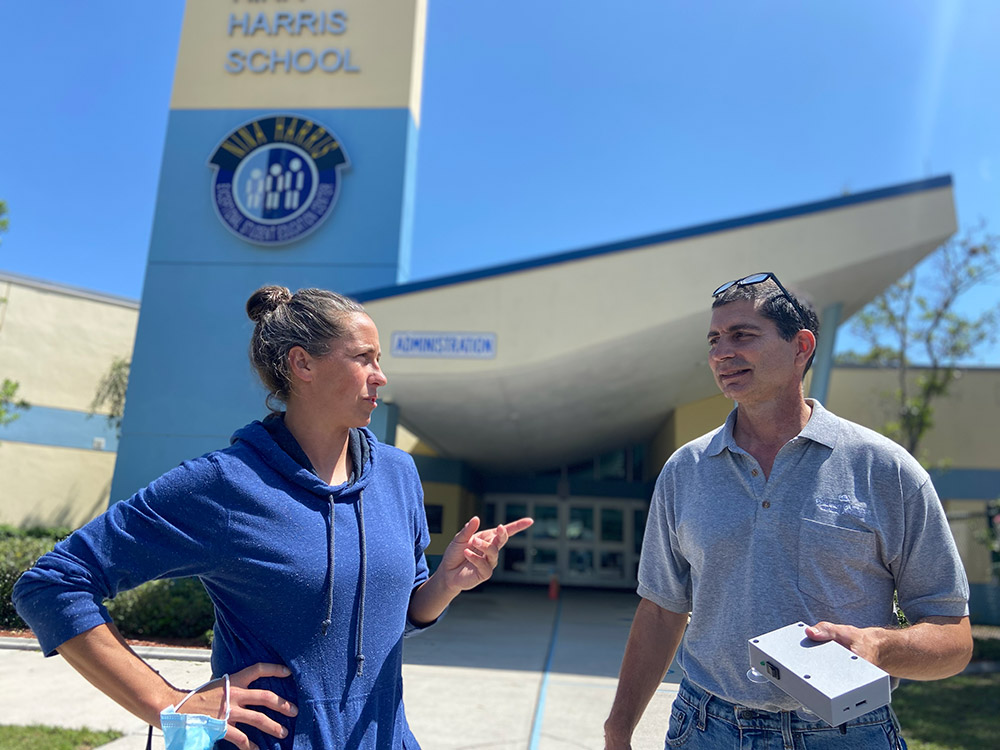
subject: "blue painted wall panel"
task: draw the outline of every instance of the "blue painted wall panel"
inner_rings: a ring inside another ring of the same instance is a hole
[[[974,625],[985,625],[1000,626],[1000,585],[993,583],[986,584],[970,584],[970,619]]]
[[[338,198],[329,215],[316,231],[293,243],[276,247],[259,247],[237,237],[226,228],[214,212],[211,189],[214,172],[207,162],[221,140],[239,125],[274,112],[249,110],[225,111],[173,111],[170,117],[148,262],[235,263],[338,263],[385,266],[384,273],[372,277],[369,286],[395,284],[403,208],[407,144],[413,119],[407,110],[382,109],[378,110],[303,110],[296,112],[334,130],[351,162],[341,173]]]
[[[140,437],[121,443],[109,502],[114,503],[128,498],[152,480],[187,460],[229,445],[229,437],[193,435],[171,436],[170,435],[141,435]]]
[[[397,283],[401,244],[408,247],[412,221],[413,157],[417,133],[408,109],[356,110],[301,110],[284,112],[312,119],[337,135],[351,163],[341,174],[337,201],[327,218],[311,233],[285,246],[259,247],[232,234],[214,212],[211,187],[214,174],[208,161],[224,137],[250,120],[283,112],[250,110],[174,111],[170,117],[128,394],[121,445],[112,488],[112,501],[124,498],[182,460],[225,445],[234,429],[265,414],[264,394],[248,364],[247,349],[253,326],[245,314],[245,300],[262,284],[279,284],[294,289],[317,286],[350,294]]]
[[[929,472],[939,497],[946,499],[991,499],[1000,498],[1000,470],[992,469],[936,469]]]
[[[34,406],[22,412],[16,420],[0,427],[0,442],[16,442],[70,448],[114,452],[118,451],[118,439],[115,430],[104,415],[91,415],[86,412],[38,406]],[[104,440],[103,448],[94,448],[95,438]]]

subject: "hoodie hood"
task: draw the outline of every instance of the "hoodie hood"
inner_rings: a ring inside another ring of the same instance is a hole
[[[299,463],[272,435],[267,426],[258,420],[239,429],[231,436],[230,444],[238,448],[240,443],[247,445],[271,467],[289,481],[326,500],[332,495],[339,501],[350,501],[370,483],[377,458],[377,440],[368,428],[352,428],[349,443],[353,467],[353,481],[332,487],[321,480],[310,468]]]

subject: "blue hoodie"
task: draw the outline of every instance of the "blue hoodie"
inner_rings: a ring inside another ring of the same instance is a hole
[[[367,429],[360,430],[368,458],[355,482],[331,488],[282,449],[262,423],[255,422],[235,432],[230,447],[183,463],[74,533],[18,580],[13,598],[19,614],[31,626],[47,656],[68,639],[111,620],[102,600],[154,578],[199,576],[215,605],[216,621],[212,653],[212,674],[234,673],[257,662],[280,663],[292,669],[291,678],[262,678],[252,687],[271,690],[299,706],[296,719],[267,712],[290,731],[283,741],[245,725],[239,726],[262,750],[419,749],[407,723],[402,702],[402,636],[418,628],[406,620],[411,591],[429,577],[423,551],[429,540],[418,473],[409,454],[379,443]]]

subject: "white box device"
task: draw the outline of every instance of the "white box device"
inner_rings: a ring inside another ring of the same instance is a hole
[[[890,703],[890,675],[834,641],[819,642],[810,640],[805,633],[805,623],[798,622],[748,640],[750,665],[774,684],[833,727]]]

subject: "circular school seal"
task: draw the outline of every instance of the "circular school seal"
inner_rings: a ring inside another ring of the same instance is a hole
[[[218,217],[227,228],[242,239],[255,244],[271,246],[289,243],[315,230],[330,214],[339,192],[340,172],[350,164],[337,137],[318,123],[296,115],[276,115],[255,120],[234,130],[220,143],[209,160],[209,166],[215,170],[212,186],[213,203]]]

